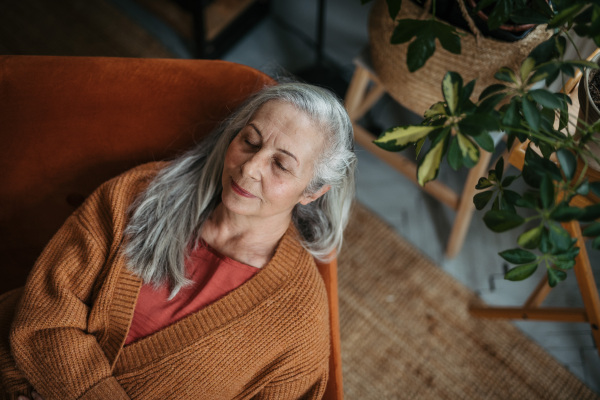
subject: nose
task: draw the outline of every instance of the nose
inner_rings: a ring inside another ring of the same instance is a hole
[[[256,181],[260,181],[262,174],[262,166],[264,162],[260,154],[262,152],[257,152],[253,154],[242,164],[241,169],[242,176],[250,178]]]

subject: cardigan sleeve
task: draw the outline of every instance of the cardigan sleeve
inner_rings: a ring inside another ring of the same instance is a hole
[[[325,391],[328,379],[328,369],[317,371],[298,378],[269,385],[262,389],[260,393],[253,397],[253,400],[269,400],[286,399],[309,400],[317,400],[321,399]]]
[[[36,390],[46,399],[99,399],[124,400],[129,398],[113,376],[111,366],[96,337],[87,330],[91,308],[103,306],[95,304],[98,278],[105,266],[114,241],[111,207],[103,204],[102,186],[67,220],[51,240],[38,259],[29,277],[14,319],[10,337],[12,351],[16,364]]]

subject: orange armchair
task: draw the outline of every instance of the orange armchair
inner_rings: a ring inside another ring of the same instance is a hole
[[[138,164],[170,157],[189,147],[208,133],[249,95],[274,82],[271,78],[252,68],[223,61],[197,60],[15,56],[0,56],[0,136],[3,144],[0,149],[0,254],[3,264],[0,293],[23,285],[30,268],[45,245],[67,217],[101,183]],[[342,399],[340,344],[337,299],[337,263],[318,264],[329,294],[332,335],[331,371],[325,399]]]

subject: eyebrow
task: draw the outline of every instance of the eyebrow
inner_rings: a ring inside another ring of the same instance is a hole
[[[284,149],[278,148],[277,150],[291,157],[295,160],[298,165],[300,164],[298,160],[295,155],[288,151]],[[252,123],[247,124],[252,127],[259,135],[262,138],[263,137],[261,131]]]

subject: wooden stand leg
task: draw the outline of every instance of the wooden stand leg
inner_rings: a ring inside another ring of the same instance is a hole
[[[360,66],[356,66],[354,73],[348,88],[345,98],[345,106],[351,121],[355,121],[358,117],[356,111],[358,110],[362,103],[370,81],[370,74],[366,69]]]
[[[453,258],[460,250],[462,246],[471,221],[474,210],[473,197],[477,191],[475,187],[480,177],[483,176],[488,168],[492,156],[491,152],[481,151],[479,160],[476,166],[470,170],[460,198],[456,216],[452,228],[446,248],[446,257]]]
[[[577,237],[577,245],[580,251],[575,260],[576,262],[574,269],[583,301],[587,316],[598,351],[600,355],[600,298],[587,252],[579,223],[576,221],[570,221],[562,225],[570,232],[572,236]]]

